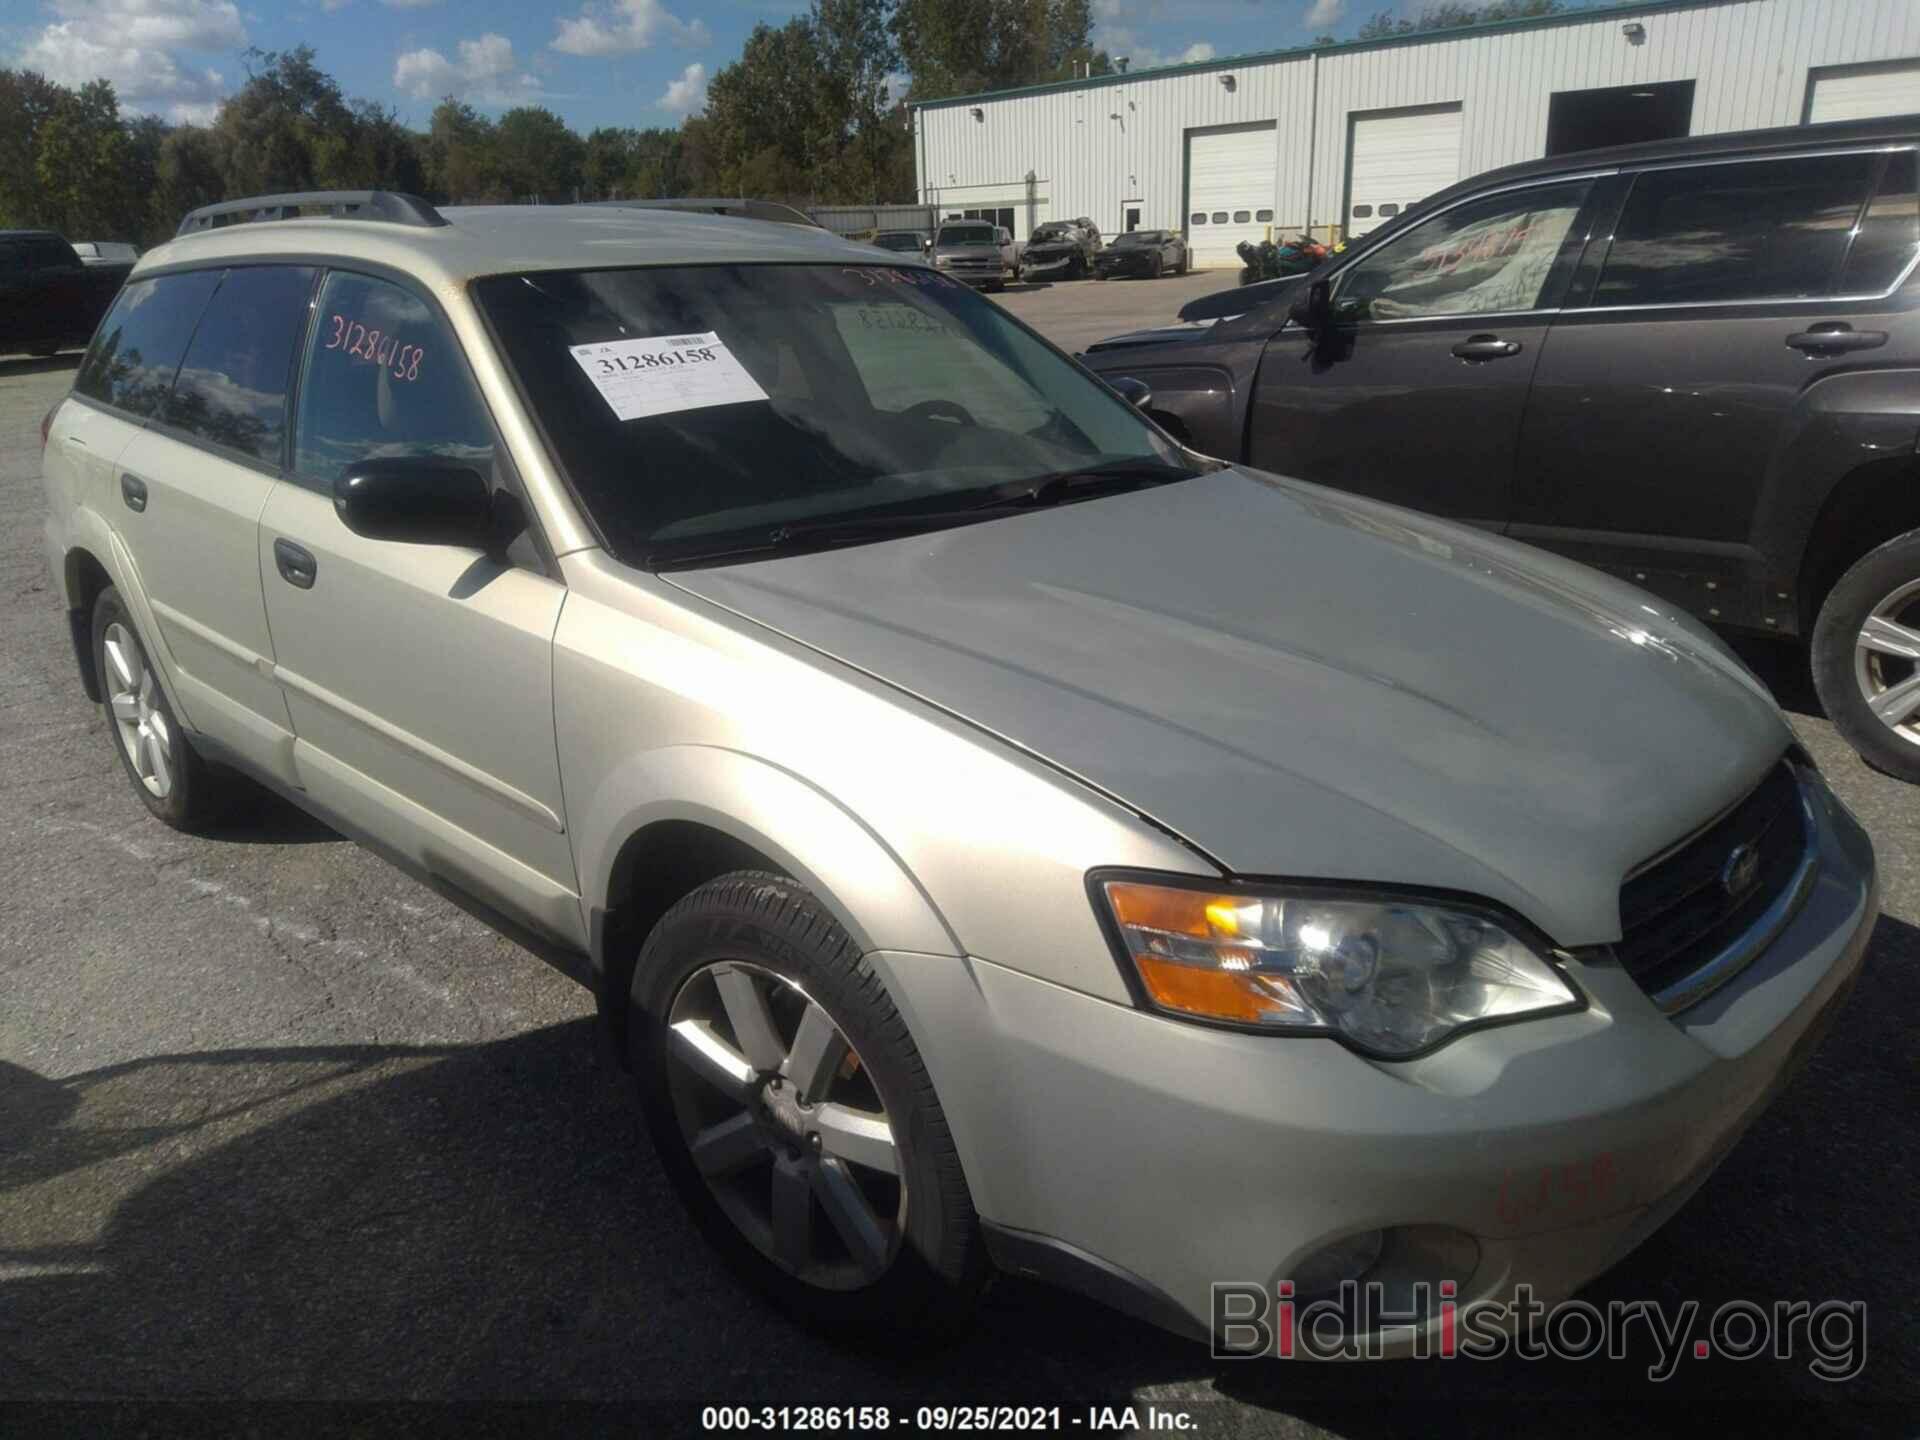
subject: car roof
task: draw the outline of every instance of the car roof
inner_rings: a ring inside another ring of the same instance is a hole
[[[1746,131],[1683,137],[1562,154],[1524,162],[1477,174],[1429,197],[1416,208],[1423,214],[1435,205],[1465,193],[1500,184],[1579,171],[1623,168],[1680,160],[1709,160],[1734,155],[1830,148],[1911,143],[1920,138],[1920,114],[1860,120],[1807,124]]]
[[[873,262],[871,248],[833,235],[824,229],[662,208],[498,205],[445,207],[436,212],[445,224],[427,225],[325,215],[234,224],[184,234],[147,252],[136,264],[133,279],[161,268],[248,259],[313,257],[384,264],[434,284],[460,285],[477,276],[528,271],[700,264]]]

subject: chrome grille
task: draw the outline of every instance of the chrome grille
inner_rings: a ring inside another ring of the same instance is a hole
[[[1739,804],[1700,833],[1632,874],[1621,888],[1620,905],[1623,937],[1614,950],[1624,970],[1670,1014],[1700,1000],[1751,960],[1799,905],[1812,872],[1807,810],[1795,770],[1784,760]]]

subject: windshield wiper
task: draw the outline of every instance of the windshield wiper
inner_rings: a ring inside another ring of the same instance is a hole
[[[649,571],[688,567],[776,554],[792,550],[861,542],[959,526],[1057,504],[1068,498],[1089,498],[1105,490],[1142,488],[1191,477],[1195,472],[1155,462],[1130,461],[1078,470],[1058,472],[1002,486],[967,507],[834,517],[784,523],[768,529],[750,531],[700,547],[691,536],[685,549],[672,544],[646,553],[641,564]]]
[[[990,491],[976,508],[987,509],[1009,505],[1046,506],[1057,504],[1071,498],[1090,498],[1092,493],[1121,488],[1141,488],[1191,478],[1197,472],[1155,461],[1130,460],[1053,473],[1008,484]]]

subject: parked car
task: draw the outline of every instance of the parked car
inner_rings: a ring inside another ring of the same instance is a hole
[[[1004,229],[986,221],[959,220],[944,222],[936,232],[931,257],[933,265],[951,276],[977,288],[996,291],[1002,289],[1008,276],[1016,270],[1011,238]]]
[[[1030,235],[1021,257],[1020,277],[1028,282],[1060,279],[1079,279],[1091,273],[1101,245],[1101,235],[1096,225],[1087,217],[1072,220],[1047,222],[1035,228]]]
[[[137,801],[171,826],[212,825],[252,778],[378,849],[592,986],[674,1185],[719,1251],[783,1303],[826,1324],[898,1334],[959,1325],[993,1266],[1068,1283],[1184,1333],[1207,1333],[1215,1281],[1291,1277],[1302,1301],[1354,1278],[1480,1303],[1526,1283],[1547,1304],[1612,1263],[1690,1195],[1817,1040],[1855,975],[1878,908],[1872,849],[1761,686],[1701,624],[1599,572],[1472,528],[1193,455],[1074,362],[947,272],[803,227],[578,207],[446,209],[388,194],[338,217],[210,225],[258,202],[212,206],[140,262],[43,432],[47,551],[88,692]]]
[[[1189,264],[1188,252],[1183,238],[1176,232],[1161,230],[1135,230],[1117,236],[1095,256],[1095,277],[1103,280],[1121,276],[1159,278],[1163,273],[1185,274]]]
[[[1668,141],[1512,166],[1455,186],[1311,275],[1218,296],[1212,325],[1117,337],[1088,351],[1093,369],[1147,381],[1162,419],[1204,452],[1460,519],[1592,563],[1720,626],[1807,639],[1818,695],[1838,730],[1878,769],[1920,781],[1920,464],[1913,458],[1920,354],[1920,211],[1915,170],[1920,121],[1910,117]]]
[[[40,230],[0,230],[0,354],[21,351],[48,357],[64,347],[84,344],[112,301],[131,265],[110,263],[85,266],[70,244],[54,232]]]
[[[907,230],[877,232],[871,242],[876,247],[893,252],[917,255],[924,255],[931,246],[930,236],[923,232]]]
[[[73,250],[85,266],[111,266],[118,265],[128,267],[138,258],[140,252],[137,246],[126,242],[100,241],[72,241]]]

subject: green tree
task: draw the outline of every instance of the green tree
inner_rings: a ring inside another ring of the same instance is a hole
[[[627,128],[599,127],[586,136],[582,170],[587,193],[593,198],[616,198],[634,194],[631,176],[635,166],[639,132]]]
[[[219,144],[209,129],[185,124],[168,132],[160,144],[155,167],[156,176],[146,231],[150,243],[174,234],[182,217],[193,209],[228,197],[221,171]]]
[[[511,195],[517,198],[540,197],[552,200],[571,199],[583,183],[585,143],[551,111],[539,106],[524,106],[505,111],[494,128],[500,174]]]
[[[911,78],[913,96],[920,100],[1069,78],[1082,66],[1099,75],[1111,72],[1110,58],[1092,46],[1091,0],[899,0],[890,23]]]
[[[424,144],[427,192],[439,203],[480,203],[504,201],[511,195],[501,175],[496,131],[492,122],[469,105],[449,96],[434,109]]]
[[[0,222],[20,227],[44,224],[40,176],[36,158],[38,139],[43,127],[52,117],[66,91],[37,72],[0,70]]]
[[[1567,7],[1563,0],[1485,0],[1481,3],[1469,3],[1465,0],[1443,0],[1424,9],[1415,17],[1406,18],[1388,9],[1378,12],[1363,24],[1356,34],[1360,40],[1375,39],[1562,13]]]
[[[94,80],[75,91],[63,91],[52,112],[40,126],[35,143],[35,164],[38,174],[41,223],[75,238],[114,238],[132,231],[133,193],[130,186],[128,133],[120,120],[116,96],[110,81]]]

